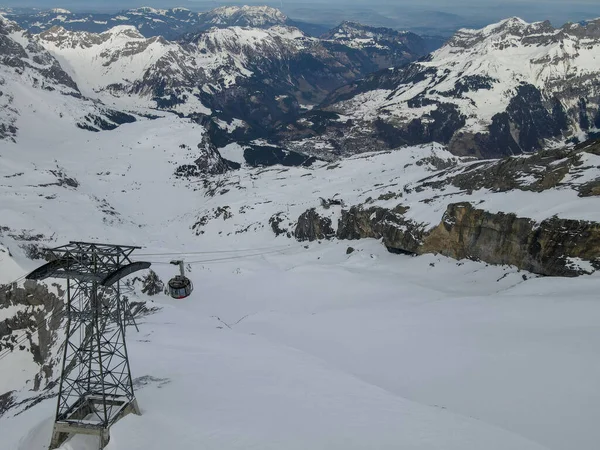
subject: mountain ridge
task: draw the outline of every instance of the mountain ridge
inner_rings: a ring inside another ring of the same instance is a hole
[[[61,61],[90,97],[94,96],[105,102],[126,108],[137,106],[169,110],[184,115],[196,114],[205,115],[217,114],[228,122],[234,119],[244,121],[259,137],[267,136],[278,123],[286,123],[298,116],[303,105],[317,104],[334,89],[378,69],[379,48],[373,53],[369,47],[357,48],[349,43],[339,44],[308,36],[299,29],[284,24],[261,28],[231,26],[224,28],[213,27],[172,42],[161,37],[145,37],[132,25],[120,25],[102,33],[66,30],[62,27],[54,27],[35,36],[39,43]],[[387,41],[402,50],[395,59],[398,63],[412,61],[426,51],[417,35],[407,35],[412,47],[399,40],[405,35],[397,33],[398,42]]]
[[[553,140],[584,139],[586,134],[595,132],[600,116],[600,88],[596,79],[599,69],[594,50],[600,48],[599,20],[589,21],[585,25],[569,24],[556,29],[546,22],[532,24],[513,18],[476,30],[461,30],[442,47],[426,57],[403,68],[381,71],[333,92],[320,107],[323,111],[352,119],[352,124],[342,132],[349,138],[363,143],[375,136],[379,145],[390,148],[435,140],[449,146],[457,154],[491,157],[535,151]],[[339,145],[351,153],[355,151],[351,143],[346,147],[343,142]],[[340,126],[330,122],[330,130],[339,130]],[[291,146],[302,147],[296,141]],[[327,131],[322,139],[329,139]]]
[[[318,25],[305,23],[291,20],[278,9],[267,6],[246,6],[222,6],[209,11],[197,12],[181,7],[162,9],[150,7],[141,7],[124,10],[116,13],[75,13],[65,9],[58,8],[42,11],[5,13],[22,27],[35,34],[45,31],[55,26],[62,26],[71,31],[85,31],[97,33],[102,33],[119,24],[134,25],[146,37],[162,36],[169,40],[176,40],[187,34],[201,32],[215,26],[222,28],[232,26],[246,26],[258,28],[266,28],[276,25],[296,26],[311,34],[315,30],[320,29]]]

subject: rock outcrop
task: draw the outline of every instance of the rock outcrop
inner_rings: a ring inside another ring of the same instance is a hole
[[[0,352],[8,351],[13,352],[29,352],[33,360],[40,368],[34,379],[33,390],[44,388],[56,375],[57,356],[53,351],[58,341],[64,318],[64,303],[63,298],[64,292],[55,284],[57,294],[50,291],[46,285],[32,281],[26,281],[22,286],[8,285],[0,285],[0,311],[5,308],[16,307],[17,312],[0,322]]]
[[[487,189],[493,192],[506,192],[512,190],[517,190],[539,192],[558,187],[568,187],[577,191],[580,197],[600,195],[600,179],[594,179],[584,182],[580,181],[588,177],[584,172],[600,163],[600,140],[591,140],[571,148],[549,149],[540,151],[526,157],[512,158],[490,161],[483,161],[472,164],[466,168],[462,167],[453,167],[437,173],[426,179],[419,181],[416,185],[407,187],[419,191],[427,189],[439,190],[450,184],[468,192],[472,192],[481,189]]]
[[[465,259],[480,260],[491,264],[510,265],[541,275],[572,277],[600,270],[600,223],[554,218],[537,223],[533,220],[501,212],[493,213],[476,208],[469,203],[449,204],[440,224],[435,228],[427,230],[425,226],[404,218],[405,207],[399,206],[391,210],[379,207],[363,208],[358,205],[343,211],[339,220],[337,233],[333,232],[330,219],[320,216],[315,209],[308,210],[299,218],[295,236],[300,241],[333,238],[351,240],[370,238],[379,239],[392,252],[418,255],[430,253],[441,254],[458,260]]]
[[[335,236],[336,234],[332,227],[332,222],[330,218],[324,217],[318,214],[314,208],[307,211],[300,216],[294,234],[295,238],[301,241],[312,241],[316,240],[329,239]]]
[[[381,239],[386,247],[404,253],[418,253],[425,231],[425,227],[404,218],[403,214],[408,209],[400,205],[391,210],[379,207],[364,208],[355,206],[347,210],[343,210],[338,225],[337,238],[349,240],[367,238]]]
[[[501,265],[513,265],[521,269],[542,275],[559,276],[576,276],[600,269],[600,223],[556,218],[551,218],[538,223],[526,218],[519,218],[514,214],[492,213],[473,207],[470,203],[450,204],[441,223],[426,235],[417,253],[438,253],[457,259],[473,259]]]

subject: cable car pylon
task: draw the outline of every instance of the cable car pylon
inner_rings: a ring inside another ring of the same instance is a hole
[[[70,244],[46,251],[50,261],[25,277],[30,280],[43,280],[49,278],[63,278],[67,280],[67,328],[56,414],[50,450],[57,448],[74,434],[96,435],[99,439],[99,450],[108,444],[110,427],[121,418],[129,413],[140,414],[134,391],[125,339],[125,309],[120,280],[137,271],[149,268],[150,262],[134,262],[129,258],[138,247],[80,242],[71,242]]]

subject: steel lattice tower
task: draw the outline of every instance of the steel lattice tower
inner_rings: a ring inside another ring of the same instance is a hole
[[[140,414],[134,392],[125,339],[125,306],[121,296],[121,279],[134,272],[150,267],[150,263],[130,261],[130,255],[139,247],[79,242],[72,243],[46,251],[50,262],[28,275],[27,279],[40,280],[48,278],[67,278],[67,325],[56,417],[50,449],[56,448],[73,434],[91,434],[99,436],[99,448],[103,449],[109,439],[109,430],[111,425],[128,413]]]

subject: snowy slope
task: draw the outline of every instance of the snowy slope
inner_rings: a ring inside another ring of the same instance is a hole
[[[219,91],[235,85],[239,79],[248,78],[253,75],[252,67],[261,61],[276,61],[290,56],[314,44],[312,39],[306,37],[297,29],[282,27],[274,27],[267,30],[234,27],[221,30],[215,28],[196,37],[193,43],[183,44],[167,41],[159,37],[145,38],[132,26],[119,26],[101,34],[68,31],[63,28],[53,28],[39,35],[39,41],[49,51],[56,56],[88,95],[106,94],[99,97],[106,102],[115,101],[115,97],[125,97],[124,102],[130,102],[131,94],[139,98],[139,104],[150,106],[161,106],[161,99],[166,100],[165,105],[174,106],[169,101],[170,96],[178,95],[185,110],[192,112],[205,113],[211,112],[203,107],[198,97],[203,92]]]
[[[176,52],[181,49],[175,44],[171,44],[160,38],[153,38],[147,39],[139,33],[135,27],[122,25],[113,28],[105,33],[95,34],[84,32],[70,32],[61,27],[53,28],[39,36],[40,42],[49,51],[59,58],[64,67],[72,74],[82,87],[90,95],[111,86],[116,90],[121,86],[135,82],[143,78],[146,72],[163,57],[168,57],[170,52]]]
[[[59,123],[61,127],[77,127],[92,130],[115,128],[122,123],[137,120],[133,116],[112,110],[94,101],[83,98],[77,84],[54,57],[49,53],[29,34],[21,29],[13,22],[7,20],[0,15],[0,106],[0,139],[18,140],[19,130],[28,124],[28,119],[32,116],[37,117],[34,122],[42,127],[36,132],[43,132],[47,127],[53,132],[54,128],[48,127],[49,123]]]
[[[26,120],[19,143],[0,142],[2,188],[2,243],[15,257],[1,262],[16,277],[42,263],[26,259],[21,234],[40,234],[39,244],[52,246],[74,239],[142,244],[139,259],[150,259],[163,280],[173,274],[166,252],[216,252],[185,255],[197,291],[188,301],[176,302],[162,296],[154,300],[164,310],[143,320],[141,334],[128,333],[133,372],[143,416],[126,418],[114,428],[109,449],[212,448],[309,448],[532,449],[593,448],[598,437],[595,421],[600,414],[595,386],[598,363],[593,354],[598,336],[593,325],[600,312],[594,300],[600,279],[596,275],[571,281],[536,278],[510,267],[490,267],[470,261],[458,262],[432,256],[415,258],[388,254],[378,241],[353,242],[356,252],[346,256],[347,242],[301,244],[274,235],[268,220],[278,212],[294,220],[300,212],[338,194],[350,205],[373,197],[380,206],[389,201],[379,195],[437,173],[435,161],[466,165],[437,145],[360,156],[335,164],[320,163],[311,168],[248,168],[202,179],[175,177],[177,166],[194,161],[205,129],[173,116],[123,125],[115,130],[91,134],[83,130],[65,134],[36,132],[41,120],[34,114]],[[599,220],[597,199],[580,197],[564,188],[553,192],[554,210],[543,210],[544,195],[527,192],[495,193],[415,192],[402,200],[414,207],[415,219],[434,222],[441,217],[445,202],[472,198],[486,202],[485,207],[539,217],[555,213],[567,217]],[[4,445],[17,450],[42,449],[48,441],[55,399],[49,399],[19,415],[20,406],[0,417]],[[24,362],[22,351],[0,360],[0,374],[8,367],[22,367],[24,380],[36,371]],[[233,146],[222,153],[240,160],[241,147]],[[74,441],[63,448],[85,450],[91,443]],[[17,401],[39,394],[21,391]],[[340,210],[334,206],[329,211],[333,218]],[[420,201],[434,196],[434,204]],[[59,183],[70,178],[78,183]]]

